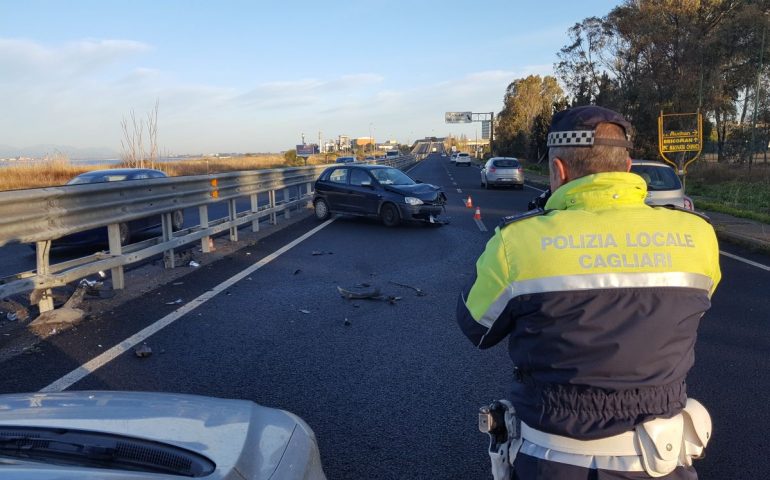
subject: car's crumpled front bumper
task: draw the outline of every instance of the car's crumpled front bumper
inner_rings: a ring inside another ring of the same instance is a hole
[[[423,200],[425,204],[419,205],[400,204],[399,207],[402,219],[409,220],[423,220],[428,221],[432,217],[437,217],[445,213],[446,195],[440,191],[434,200]]]

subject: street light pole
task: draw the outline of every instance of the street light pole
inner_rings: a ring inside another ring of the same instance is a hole
[[[761,74],[763,67],[763,57],[767,22],[766,17],[763,17],[763,27],[759,63],[759,67],[757,73],[757,79],[755,93],[754,106],[752,118],[752,122],[751,139],[749,147],[749,168],[753,164],[753,160],[755,147],[755,135],[757,116],[758,105],[760,93],[760,84]]]
[[[370,152],[373,156],[374,154],[374,148],[372,132],[372,122],[370,122],[369,125],[369,130],[370,136],[369,134],[370,148]]]

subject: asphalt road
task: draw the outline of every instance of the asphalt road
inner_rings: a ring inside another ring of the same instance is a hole
[[[485,436],[477,432],[477,407],[504,396],[510,382],[510,364],[503,344],[485,352],[474,349],[455,325],[455,305],[459,291],[470,278],[476,261],[500,216],[523,211],[536,190],[481,190],[477,167],[452,167],[446,158],[434,154],[411,171],[412,177],[443,186],[448,193],[450,224],[442,227],[415,224],[389,229],[372,220],[341,217],[289,251],[146,340],[156,353],[144,360],[126,353],[76,384],[73,389],[106,389],[178,392],[246,399],[295,412],[310,424],[318,438],[325,471],[330,479],[489,478]],[[770,272],[722,257],[723,280],[701,325],[695,367],[689,379],[690,394],[711,409],[715,427],[707,458],[697,463],[701,479],[766,478],[770,462],[763,453],[769,424],[765,404],[770,395],[770,338],[766,316],[770,303],[765,292]],[[176,308],[164,303],[179,298],[188,301],[319,225],[312,217],[287,228],[234,255],[185,277],[183,285],[163,287],[129,303],[106,318],[96,318],[46,341],[36,354],[18,356],[2,364],[1,392],[36,391]],[[394,303],[369,300],[347,301],[338,295],[337,286],[352,288],[361,283],[379,287],[383,294],[402,297]],[[480,208],[487,232],[482,232],[463,202],[469,193]],[[421,288],[425,296],[390,281]],[[770,258],[753,255],[752,259],[768,266]]]

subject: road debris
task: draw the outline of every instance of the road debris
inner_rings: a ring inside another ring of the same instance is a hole
[[[420,288],[392,281],[389,281],[389,283],[398,286],[411,289],[415,291],[417,296],[426,296],[427,294],[422,290]]]
[[[351,289],[345,289],[339,286],[337,286],[338,291],[342,297],[348,300],[352,300],[367,299],[384,301],[394,306],[403,297],[391,295],[383,295],[378,287],[369,285],[368,283],[362,283],[357,285]],[[360,304],[352,304],[354,308],[360,308]]]
[[[301,309],[300,308],[299,312],[305,314],[310,314],[311,312],[309,310]]]
[[[393,305],[397,304],[395,303],[403,298],[402,297],[396,296],[387,296],[386,299],[389,304]]]
[[[183,285],[185,283],[181,281],[177,282],[173,282],[172,285],[175,286]]]
[[[144,343],[134,348],[134,352],[136,356],[140,358],[144,358],[148,357],[152,355],[152,350],[149,346]]]
[[[200,267],[200,263],[197,262],[193,260],[194,261],[190,261],[188,265],[193,268],[197,268]]]
[[[330,251],[326,251],[314,250],[316,251],[312,251],[311,255],[314,256],[329,255],[333,255],[334,253]]]
[[[4,313],[7,320],[12,321],[25,321],[29,319],[29,311],[20,303],[8,298],[0,300],[0,313]]]
[[[344,320],[343,324],[346,326],[350,326],[351,324],[350,320],[346,317]]]
[[[345,289],[339,286],[337,286],[338,291],[341,296],[349,300],[356,299],[375,299],[379,300],[382,299],[381,293],[379,288],[374,287],[367,291],[357,292]]]
[[[297,275],[303,271],[300,269],[296,269],[293,273],[293,275]]]
[[[182,299],[177,299],[175,300],[170,302],[166,302],[166,305],[172,305],[181,304],[183,302]]]

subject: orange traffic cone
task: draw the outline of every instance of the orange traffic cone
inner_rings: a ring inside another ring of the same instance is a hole
[[[476,220],[481,220],[481,216],[480,207],[477,206],[475,211],[474,218]]]
[[[467,209],[468,208],[472,208],[473,206],[472,199],[470,195],[469,195],[466,201],[465,201]]]

